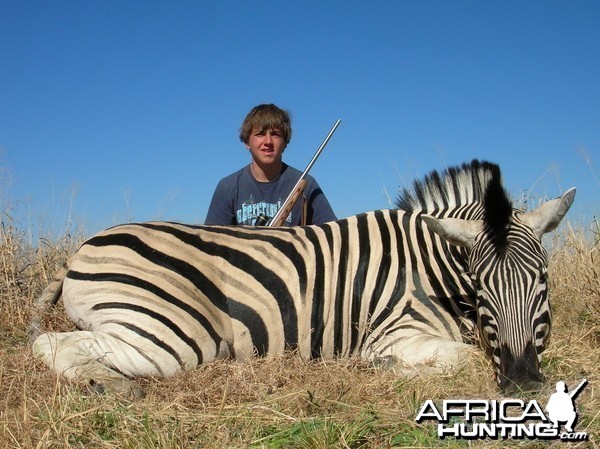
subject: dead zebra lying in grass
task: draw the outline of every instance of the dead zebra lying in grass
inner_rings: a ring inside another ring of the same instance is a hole
[[[533,389],[541,383],[540,360],[551,325],[547,283],[547,255],[540,242],[541,235],[555,229],[574,201],[574,189],[528,213],[513,209],[501,183],[499,167],[491,163],[475,161],[440,173],[434,172],[400,196],[397,210],[379,210],[316,226],[284,228],[198,226],[161,222],[120,225],[104,231],[84,242],[37,301],[30,331],[34,351],[48,366],[69,378],[92,380],[96,388],[140,398],[142,390],[133,379],[138,376],[170,376],[216,359],[281,353],[287,349],[297,350],[302,357],[356,357],[403,372],[439,370],[462,363],[474,347],[464,341],[476,333],[482,346],[492,357],[499,387]],[[62,296],[67,314],[82,330],[62,333],[40,333],[41,315]]]

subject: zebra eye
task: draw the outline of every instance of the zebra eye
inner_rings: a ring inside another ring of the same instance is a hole
[[[537,288],[541,289],[545,289],[547,285],[548,281],[548,274],[546,269],[543,269],[539,274],[537,278]]]

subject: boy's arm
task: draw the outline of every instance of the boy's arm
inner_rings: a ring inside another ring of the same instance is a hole
[[[225,186],[222,179],[217,186],[213,195],[204,224],[209,225],[233,225],[237,224],[234,209],[233,211],[232,189]]]
[[[331,221],[338,220],[328,200],[320,187],[314,178],[311,178],[313,182],[309,182],[305,193],[308,203],[307,214],[308,212],[307,224],[322,224]]]

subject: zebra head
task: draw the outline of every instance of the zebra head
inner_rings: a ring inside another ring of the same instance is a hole
[[[467,270],[476,295],[477,329],[481,346],[492,356],[500,388],[508,392],[538,389],[543,379],[540,369],[541,356],[550,333],[551,325],[551,314],[547,284],[547,254],[541,243],[542,234],[554,231],[572,204],[575,194],[574,188],[567,191],[560,197],[547,202],[531,212],[526,213],[514,209],[501,184],[491,181],[484,195],[482,219],[445,218],[423,217],[429,228],[451,244],[468,248]]]

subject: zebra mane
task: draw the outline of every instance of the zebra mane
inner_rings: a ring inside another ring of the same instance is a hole
[[[476,203],[480,203],[483,207],[483,217],[486,227],[492,230],[500,243],[505,241],[507,228],[511,218],[513,209],[512,202],[503,186],[499,165],[484,161],[474,160],[469,163],[464,163],[460,166],[447,168],[441,175],[438,171],[432,171],[422,180],[415,180],[412,190],[402,188],[395,205],[399,208],[406,211],[419,211],[430,213],[442,210],[449,210]]]

